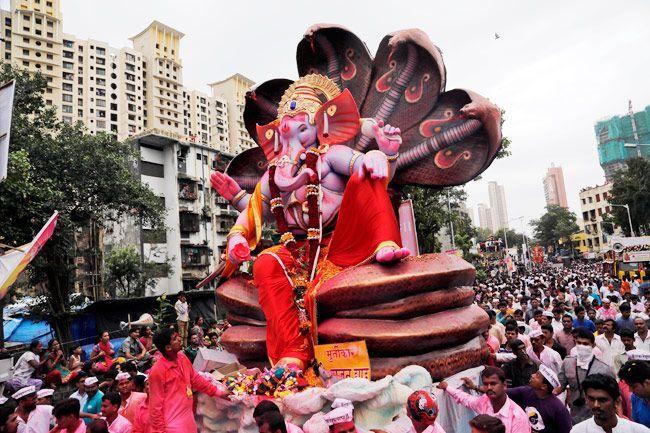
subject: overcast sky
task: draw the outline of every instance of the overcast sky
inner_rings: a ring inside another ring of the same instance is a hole
[[[603,183],[604,177],[598,162],[593,125],[596,120],[609,115],[626,113],[629,98],[637,111],[650,104],[650,24],[650,2],[646,0],[605,1],[406,1],[272,1],[62,0],[64,31],[80,37],[97,39],[118,47],[131,45],[128,39],[156,19],[185,33],[181,45],[184,85],[208,92],[207,84],[238,72],[256,81],[279,77],[296,78],[295,49],[305,28],[316,22],[339,23],[354,31],[374,53],[383,36],[394,30],[419,27],[442,49],[447,70],[447,90],[459,87],[471,89],[489,98],[506,111],[504,134],[512,140],[512,156],[493,163],[480,180],[467,184],[469,207],[487,201],[487,181],[494,180],[504,185],[510,219],[524,216],[527,220],[541,216],[545,203],[541,179],[552,162],[563,167],[569,204],[572,210],[579,211],[578,194],[581,187]],[[0,0],[6,9],[9,0]]]

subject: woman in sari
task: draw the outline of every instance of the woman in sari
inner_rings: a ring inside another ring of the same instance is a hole
[[[45,382],[50,385],[59,385],[68,383],[68,381],[73,380],[77,372],[72,372],[68,369],[65,355],[58,340],[54,339],[48,344],[48,349],[44,355],[47,359],[47,360],[44,366]]]
[[[114,347],[110,341],[110,336],[108,332],[104,331],[101,336],[101,338],[97,344],[93,348],[91,355],[91,361],[93,365],[92,369],[96,372],[106,373],[111,367],[113,363],[113,357],[115,353]]]

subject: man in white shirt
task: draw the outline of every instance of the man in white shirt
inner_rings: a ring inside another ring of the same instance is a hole
[[[178,331],[181,338],[183,347],[187,346],[188,327],[189,317],[189,306],[186,299],[184,292],[180,292],[178,295],[178,299],[174,305],[177,316]]]
[[[650,333],[648,329],[646,320],[640,317],[634,318],[634,323],[636,331],[635,336],[635,348],[643,350],[650,351]]]
[[[17,391],[12,396],[18,403],[16,410],[18,425],[17,433],[49,433],[52,418],[52,413],[53,407],[48,405],[36,405],[36,390],[34,386],[28,386]]]
[[[87,392],[86,394],[84,382],[87,376],[85,372],[82,371],[77,374],[74,384],[78,390],[72,393],[69,398],[77,399],[80,403],[80,407],[84,407],[87,401],[88,397]]]
[[[558,352],[547,346],[545,344],[546,339],[541,330],[533,330],[529,335],[531,342],[531,347],[527,348],[526,352],[532,361],[539,366],[540,365],[544,365],[552,370],[556,374],[558,374],[562,366],[562,359]]]
[[[616,325],[614,319],[606,319],[603,324],[603,334],[596,336],[595,343],[596,347],[599,348],[602,353],[601,360],[606,364],[613,368],[615,356],[625,351],[625,347],[619,335],[615,335]]]
[[[593,417],[577,424],[572,428],[571,433],[650,433],[650,429],[645,426],[617,416],[616,411],[617,404],[621,403],[621,398],[619,388],[615,379],[609,376],[601,374],[593,374],[584,379],[582,384],[586,397],[586,402],[592,411]]]

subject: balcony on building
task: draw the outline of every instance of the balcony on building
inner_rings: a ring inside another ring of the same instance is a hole
[[[186,244],[181,244],[181,264],[183,268],[208,268],[210,261],[210,249],[208,245]]]
[[[189,237],[189,234],[199,232],[200,228],[200,215],[195,212],[181,208],[179,211],[180,229],[182,239]]]
[[[193,201],[198,199],[198,192],[196,182],[194,179],[185,177],[179,177],[178,183],[179,195],[179,199],[189,201]]]

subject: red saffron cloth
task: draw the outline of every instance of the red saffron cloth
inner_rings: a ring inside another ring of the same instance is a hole
[[[374,180],[369,177],[360,177],[355,174],[348,181],[339,212],[337,224],[331,239],[327,260],[339,268],[348,268],[372,259],[378,248],[387,245],[401,246],[399,227],[387,192],[385,180]],[[286,357],[297,358],[307,365],[313,358],[313,348],[310,336],[301,333],[299,327],[298,310],[294,303],[294,295],[293,288],[277,258],[281,261],[290,276],[297,263],[287,248],[281,245],[267,249],[257,257],[253,269],[254,281],[259,293],[259,300],[267,320],[267,352],[270,360],[274,365],[281,359]],[[311,296],[305,296],[306,310],[311,313],[312,329],[316,329],[314,297],[312,292]],[[314,280],[313,288],[317,290],[319,282],[323,283],[320,272]],[[325,258],[321,255],[319,263]],[[322,244],[328,243],[326,238]]]

